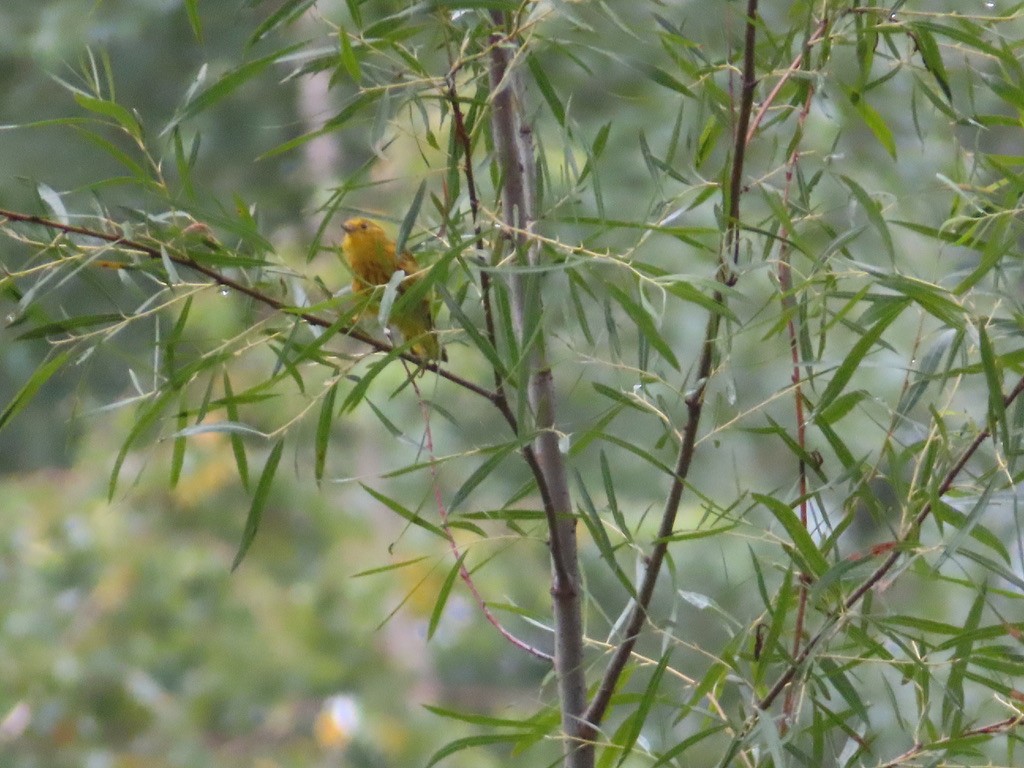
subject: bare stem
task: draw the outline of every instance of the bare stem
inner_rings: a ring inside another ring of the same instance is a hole
[[[686,401],[688,411],[672,482],[662,515],[658,536],[648,558],[643,577],[631,610],[622,641],[615,651],[585,716],[592,739],[607,712],[612,697],[643,627],[672,532],[695,452],[697,436],[707,386],[712,375],[721,317],[720,312],[712,312],[708,319],[696,373],[696,384]],[[743,71],[743,86],[734,138],[733,163],[729,193],[729,211],[723,243],[723,254],[732,253],[732,264],[724,256],[716,277],[722,285],[733,285],[737,279],[732,267],[738,262],[743,165],[755,85],[755,57],[757,0],[748,0]],[[724,306],[723,292],[717,289],[714,294],[715,304]]]
[[[791,358],[793,391],[797,444],[803,452],[798,463],[800,520],[805,529],[808,524],[808,483],[806,462],[803,456],[807,454],[806,432],[807,424],[804,409],[803,383],[801,371],[797,303],[794,298],[788,232],[784,224],[779,233],[779,253],[778,276],[781,306],[788,317],[787,326]],[[758,112],[748,132],[748,141],[751,139],[769,104],[777,95],[782,85],[801,63],[813,44],[819,41],[827,28],[827,19],[821,21],[799,55],[785,73]],[[797,611],[794,626],[791,655],[795,657],[801,650],[809,591],[807,575],[801,573]],[[799,141],[793,140],[794,148],[787,160],[783,204],[788,205],[796,167],[800,156]],[[780,726],[784,731],[793,717],[797,699],[795,687],[790,687],[785,698],[783,720]],[[815,88],[810,85],[797,121],[797,135],[802,137]]]
[[[593,764],[593,750],[587,739],[590,731],[582,719],[586,705],[581,588],[577,551],[576,525],[565,465],[556,430],[556,401],[552,372],[547,361],[543,333],[532,336],[527,354],[528,395],[537,436],[534,442],[535,461],[549,493],[551,508],[546,510],[552,566],[552,593],[555,634],[555,665],[561,711],[567,768],[590,768]],[[512,65],[515,43],[494,32],[490,53],[491,120],[496,156],[502,173],[502,218],[514,241],[519,264],[537,264],[539,250],[529,237],[536,215],[536,198],[532,134],[523,116],[522,87],[519,73]],[[542,317],[543,309],[538,291],[530,291],[526,281],[538,278],[515,274],[510,277],[514,321],[521,339],[526,317]],[[505,14],[494,10],[492,19],[499,30],[505,26]]]

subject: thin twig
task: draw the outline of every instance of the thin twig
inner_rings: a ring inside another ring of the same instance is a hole
[[[806,422],[800,360],[797,305],[793,295],[789,233],[784,222],[780,227],[779,238],[780,246],[778,276],[781,303],[784,313],[788,315],[787,323],[792,369],[793,394],[797,436],[797,444],[802,452],[798,462],[798,494],[801,525],[808,528],[808,489],[806,457]],[[823,19],[804,48],[761,107],[751,126],[748,136],[750,141],[768,106],[776,96],[782,84],[801,62],[804,55],[822,35],[827,27],[827,19]],[[809,585],[805,574],[801,574],[797,610],[794,625],[791,655],[795,657],[801,649],[809,590]],[[799,155],[799,141],[794,141],[792,152],[787,160],[782,205],[787,208]],[[815,87],[809,86],[797,121],[796,134],[802,137]],[[784,717],[779,729],[785,732],[796,705],[795,688],[789,687],[783,707]]]
[[[991,434],[990,428],[985,426],[962,453],[960,457],[947,472],[935,493],[923,506],[902,538],[893,543],[886,558],[845,600],[841,608],[831,618],[822,629],[809,639],[800,654],[793,659],[771,688],[756,704],[758,710],[763,711],[770,707],[783,689],[791,682],[818,645],[833,632],[836,626],[862,598],[886,576],[900,559],[905,544],[910,543],[933,510],[934,501],[940,499],[950,490],[967,463]],[[1024,377],[1021,377],[1013,389],[1003,399],[1004,407],[1009,407],[1024,391]]]
[[[627,623],[622,642],[615,651],[584,717],[594,738],[597,729],[606,714],[616,687],[639,637],[667,549],[694,456],[699,425],[707,386],[713,373],[713,362],[717,348],[721,314],[714,310],[709,316],[696,373],[696,387],[686,399],[687,418],[671,485],[662,515],[657,539],[648,558],[643,577]],[[738,258],[740,201],[747,128],[752,110],[754,87],[756,83],[754,51],[756,36],[757,0],[748,0],[742,89],[733,155],[730,191],[729,214],[726,224],[724,253],[733,250],[734,266]],[[736,282],[736,274],[724,258],[716,279],[728,287]],[[714,292],[714,304],[724,306],[724,295],[719,289]]]
[[[811,48],[824,38],[824,34],[829,25],[829,20],[826,16],[819,23],[811,37],[806,41],[801,51],[794,59],[786,70],[784,70],[778,81],[760,105],[756,114],[751,121],[747,134],[747,143],[751,142],[756,132],[772,104],[774,103],[785,84],[800,68],[804,62],[804,58],[809,54]],[[813,86],[808,90],[814,91]]]
[[[755,62],[756,25],[758,0],[747,0],[740,108],[734,138],[733,160],[729,188],[729,208],[721,267],[723,284],[733,286],[737,279],[734,269],[739,265],[740,233],[740,204],[745,158],[754,92],[757,84]]]
[[[943,749],[952,742],[958,742],[969,737],[981,735],[992,735],[1006,732],[1024,723],[1024,714],[1018,714],[1003,720],[973,728],[956,735],[937,740],[927,744],[919,742],[904,753],[893,759],[878,765],[877,768],[894,768],[926,752],[931,752]]]
[[[620,677],[631,655],[647,616],[647,612],[668,546],[695,451],[696,441],[707,385],[711,376],[721,314],[714,312],[709,317],[696,374],[697,387],[686,399],[688,416],[674,473],[674,477],[661,519],[656,542],[647,560],[643,579],[634,600],[621,644],[615,650],[596,693],[585,714],[585,720],[595,731],[605,715]],[[716,290],[714,297],[716,304],[723,304],[723,295]]]
[[[190,256],[167,252],[167,258],[176,265],[198,272],[220,286],[250,298],[269,308],[300,318],[309,325],[329,329],[334,324],[330,320],[298,309],[257,289],[233,279],[195,260]],[[59,222],[36,215],[0,209],[0,217],[60,231],[95,238],[142,254],[159,262],[164,256],[160,249],[120,234]],[[420,367],[431,370],[439,376],[498,405],[496,394],[440,366],[439,362],[422,359],[406,351],[398,356]],[[355,339],[383,353],[393,352],[393,346],[374,338],[353,325],[341,328],[341,334]],[[499,406],[499,410],[515,432],[518,428],[514,413]]]
[[[459,564],[459,576],[469,590],[487,621],[505,638],[514,646],[548,663],[553,662],[553,657],[519,638],[506,628],[491,610],[477,587],[472,575],[466,566],[462,553],[450,529],[448,511],[442,496],[430,424],[430,409],[414,377],[410,380],[419,402],[424,422],[425,444],[430,459],[429,466],[435,502],[441,523],[441,527],[453,556]]]
[[[452,109],[456,139],[461,146],[464,161],[463,170],[465,175],[477,250],[482,253],[486,250],[479,221],[479,199],[472,159],[472,142],[466,126],[454,78],[459,67],[453,66],[448,77],[447,97]],[[555,512],[547,483],[532,446],[525,443],[521,452],[537,484],[544,510],[550,524]],[[498,350],[496,327],[494,319],[491,292],[491,277],[487,269],[480,272],[482,301],[486,336],[493,349]],[[493,374],[495,384],[493,401],[517,435],[516,422],[500,371],[495,366]],[[556,562],[560,563],[560,558],[556,558]]]

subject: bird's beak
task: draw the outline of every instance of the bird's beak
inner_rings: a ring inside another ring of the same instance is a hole
[[[342,224],[342,229],[347,233],[352,233],[355,229],[356,228],[345,223]]]

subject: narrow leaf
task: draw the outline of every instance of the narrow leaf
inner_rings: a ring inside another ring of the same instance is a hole
[[[426,187],[426,180],[424,179],[420,184],[414,197],[413,201],[406,214],[399,229],[396,241],[396,249],[397,253],[402,253],[405,249],[405,244],[418,216],[425,195]]]
[[[408,509],[394,500],[375,490],[366,484],[360,483],[361,487],[374,498],[405,519],[412,524],[438,536],[442,538],[447,538],[444,532],[437,526],[425,520],[417,514]]]
[[[271,450],[257,485],[238,550],[232,563],[230,570],[235,571],[248,551],[256,535],[273,481],[284,448],[284,439],[280,438]]]
[[[315,438],[315,460],[314,475],[318,486],[322,481],[329,443],[331,428],[333,423],[334,407],[339,383],[335,381],[330,387],[324,397],[318,420]]]
[[[881,310],[879,319],[854,345],[846,355],[829,382],[816,407],[816,412],[820,412],[826,409],[839,395],[853,376],[865,357],[888,327],[899,317],[909,302],[906,299],[892,302],[888,307]]]
[[[800,568],[806,568],[809,573],[816,577],[820,576],[828,570],[829,566],[827,561],[805,527],[792,509],[784,503],[772,497],[761,494],[753,494],[753,498],[768,509],[782,525],[788,534],[803,562]]]
[[[616,286],[609,284],[607,287],[610,294],[634,321],[642,337],[647,340],[676,371],[680,370],[680,364],[673,351],[657,329],[653,319],[647,311],[633,300],[623,291]]]
[[[455,564],[450,568],[445,580],[436,599],[428,622],[427,635],[428,641],[433,637],[441,618],[453,586],[463,567],[463,563],[467,553],[464,550],[461,554]]]
[[[16,394],[0,414],[0,430],[29,403],[38,391],[56,372],[60,370],[67,361],[70,355],[70,351],[65,351],[36,369],[31,377]]]

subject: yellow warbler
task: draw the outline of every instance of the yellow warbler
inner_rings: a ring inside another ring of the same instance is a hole
[[[357,295],[364,294],[388,283],[395,272],[402,269],[406,275],[399,288],[400,295],[422,278],[416,259],[407,251],[396,253],[396,245],[376,222],[363,218],[351,218],[343,224],[345,234],[342,244],[342,251],[353,276],[352,290]],[[391,313],[390,321],[412,345],[412,351],[422,358],[429,360],[447,360],[447,356],[441,347],[433,324],[429,296],[411,306],[401,307]]]

